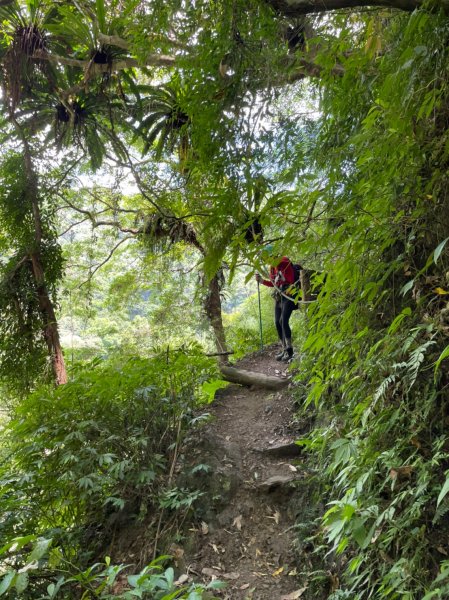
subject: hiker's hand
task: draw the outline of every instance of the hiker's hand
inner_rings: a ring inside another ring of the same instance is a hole
[[[255,277],[257,282],[260,283],[264,280],[263,279],[262,276],[258,273],[256,273]]]

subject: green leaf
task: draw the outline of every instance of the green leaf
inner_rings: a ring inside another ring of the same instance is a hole
[[[23,536],[15,538],[0,548],[0,555],[1,555],[8,551],[16,552],[22,548],[27,544],[36,539],[36,535],[30,535],[26,536]]]
[[[421,45],[414,48],[414,50],[415,54],[419,55],[424,56],[426,55],[428,51],[427,46]]]
[[[365,547],[365,545],[367,536],[367,532],[363,522],[361,519],[356,519],[353,524],[352,535],[355,540],[361,549]]]
[[[414,279],[408,282],[401,288],[400,293],[404,297],[406,293],[413,288],[414,283]]]
[[[213,401],[216,393],[219,389],[223,389],[229,385],[229,382],[219,379],[202,383],[201,390],[202,394],[206,397],[206,402],[209,403]]]
[[[435,580],[435,583],[439,583],[448,579],[449,577],[449,568],[447,568],[447,562],[443,562],[441,566],[441,571],[440,573]]]
[[[96,0],[96,13],[100,30],[102,33],[106,33],[106,26],[105,9],[105,5],[104,0]]]
[[[227,586],[226,582],[225,582],[218,580],[214,580],[207,585],[207,589],[215,589],[219,590],[221,589],[225,589]]]
[[[437,263],[438,259],[440,256],[446,244],[449,239],[449,237],[447,237],[440,243],[434,251],[433,258],[434,262]]]
[[[422,599],[423,600],[429,600],[441,598],[440,591],[441,590],[437,589],[426,594]]]
[[[17,577],[15,581],[15,587],[18,593],[21,594],[27,588],[29,580],[29,577],[27,572],[22,572],[17,575]]]
[[[168,594],[164,594],[164,595],[161,600],[175,600],[175,598],[179,598],[180,597],[179,595],[180,591],[181,590],[177,589],[176,590]]]
[[[439,368],[442,361],[449,356],[449,344],[442,352],[437,360],[435,364],[434,373],[434,377],[435,379],[436,375],[438,368]]]
[[[28,562],[38,561],[45,555],[52,543],[52,539],[41,539],[38,540],[28,558]]]
[[[50,600],[53,600],[58,592],[60,587],[64,580],[60,579],[56,584],[54,583],[49,584],[47,588],[47,592],[49,596]]]
[[[16,571],[9,571],[2,580],[0,584],[0,595],[2,595],[7,591],[8,591],[13,583],[13,581],[16,575]]]
[[[170,590],[172,588],[174,581],[174,572],[173,568],[169,567],[165,572],[164,574],[169,588]]]
[[[402,311],[399,315],[398,314],[391,324],[388,330],[388,334],[392,334],[393,333],[397,330],[404,319],[412,314],[411,308],[409,307],[404,308]]]
[[[437,500],[437,508],[441,502],[445,497],[449,491],[449,478],[448,476],[441,490]]]
[[[245,277],[244,282],[245,284],[249,282],[249,281],[253,279],[255,271],[253,270],[251,270]]]
[[[203,596],[202,592],[201,594],[195,591],[192,592],[188,594],[187,600],[202,600]]]

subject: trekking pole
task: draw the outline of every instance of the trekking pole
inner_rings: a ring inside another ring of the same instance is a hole
[[[261,350],[263,350],[263,335],[262,324],[261,305],[260,286],[260,284],[258,280],[257,282],[258,298],[259,316],[260,334]]]

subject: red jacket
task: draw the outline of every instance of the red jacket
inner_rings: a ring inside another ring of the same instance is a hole
[[[264,280],[260,283],[269,287],[275,287],[281,288],[295,283],[295,273],[291,262],[289,258],[284,256],[276,267],[270,267],[269,280]]]

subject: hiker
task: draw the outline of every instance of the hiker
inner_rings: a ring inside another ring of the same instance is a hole
[[[294,285],[298,286],[298,275],[297,270],[289,258],[284,256],[278,261],[273,259],[271,252],[271,247],[265,247],[264,252],[270,255],[270,262],[276,262],[276,266],[270,266],[269,276],[269,280],[265,280],[260,274],[256,273],[256,281],[266,286],[275,288],[272,294],[275,300],[275,324],[282,347],[281,352],[275,356],[276,360],[288,362],[293,357],[292,336],[291,329],[289,325],[289,320],[293,310],[297,309],[298,305],[294,298],[289,296],[290,288]]]

